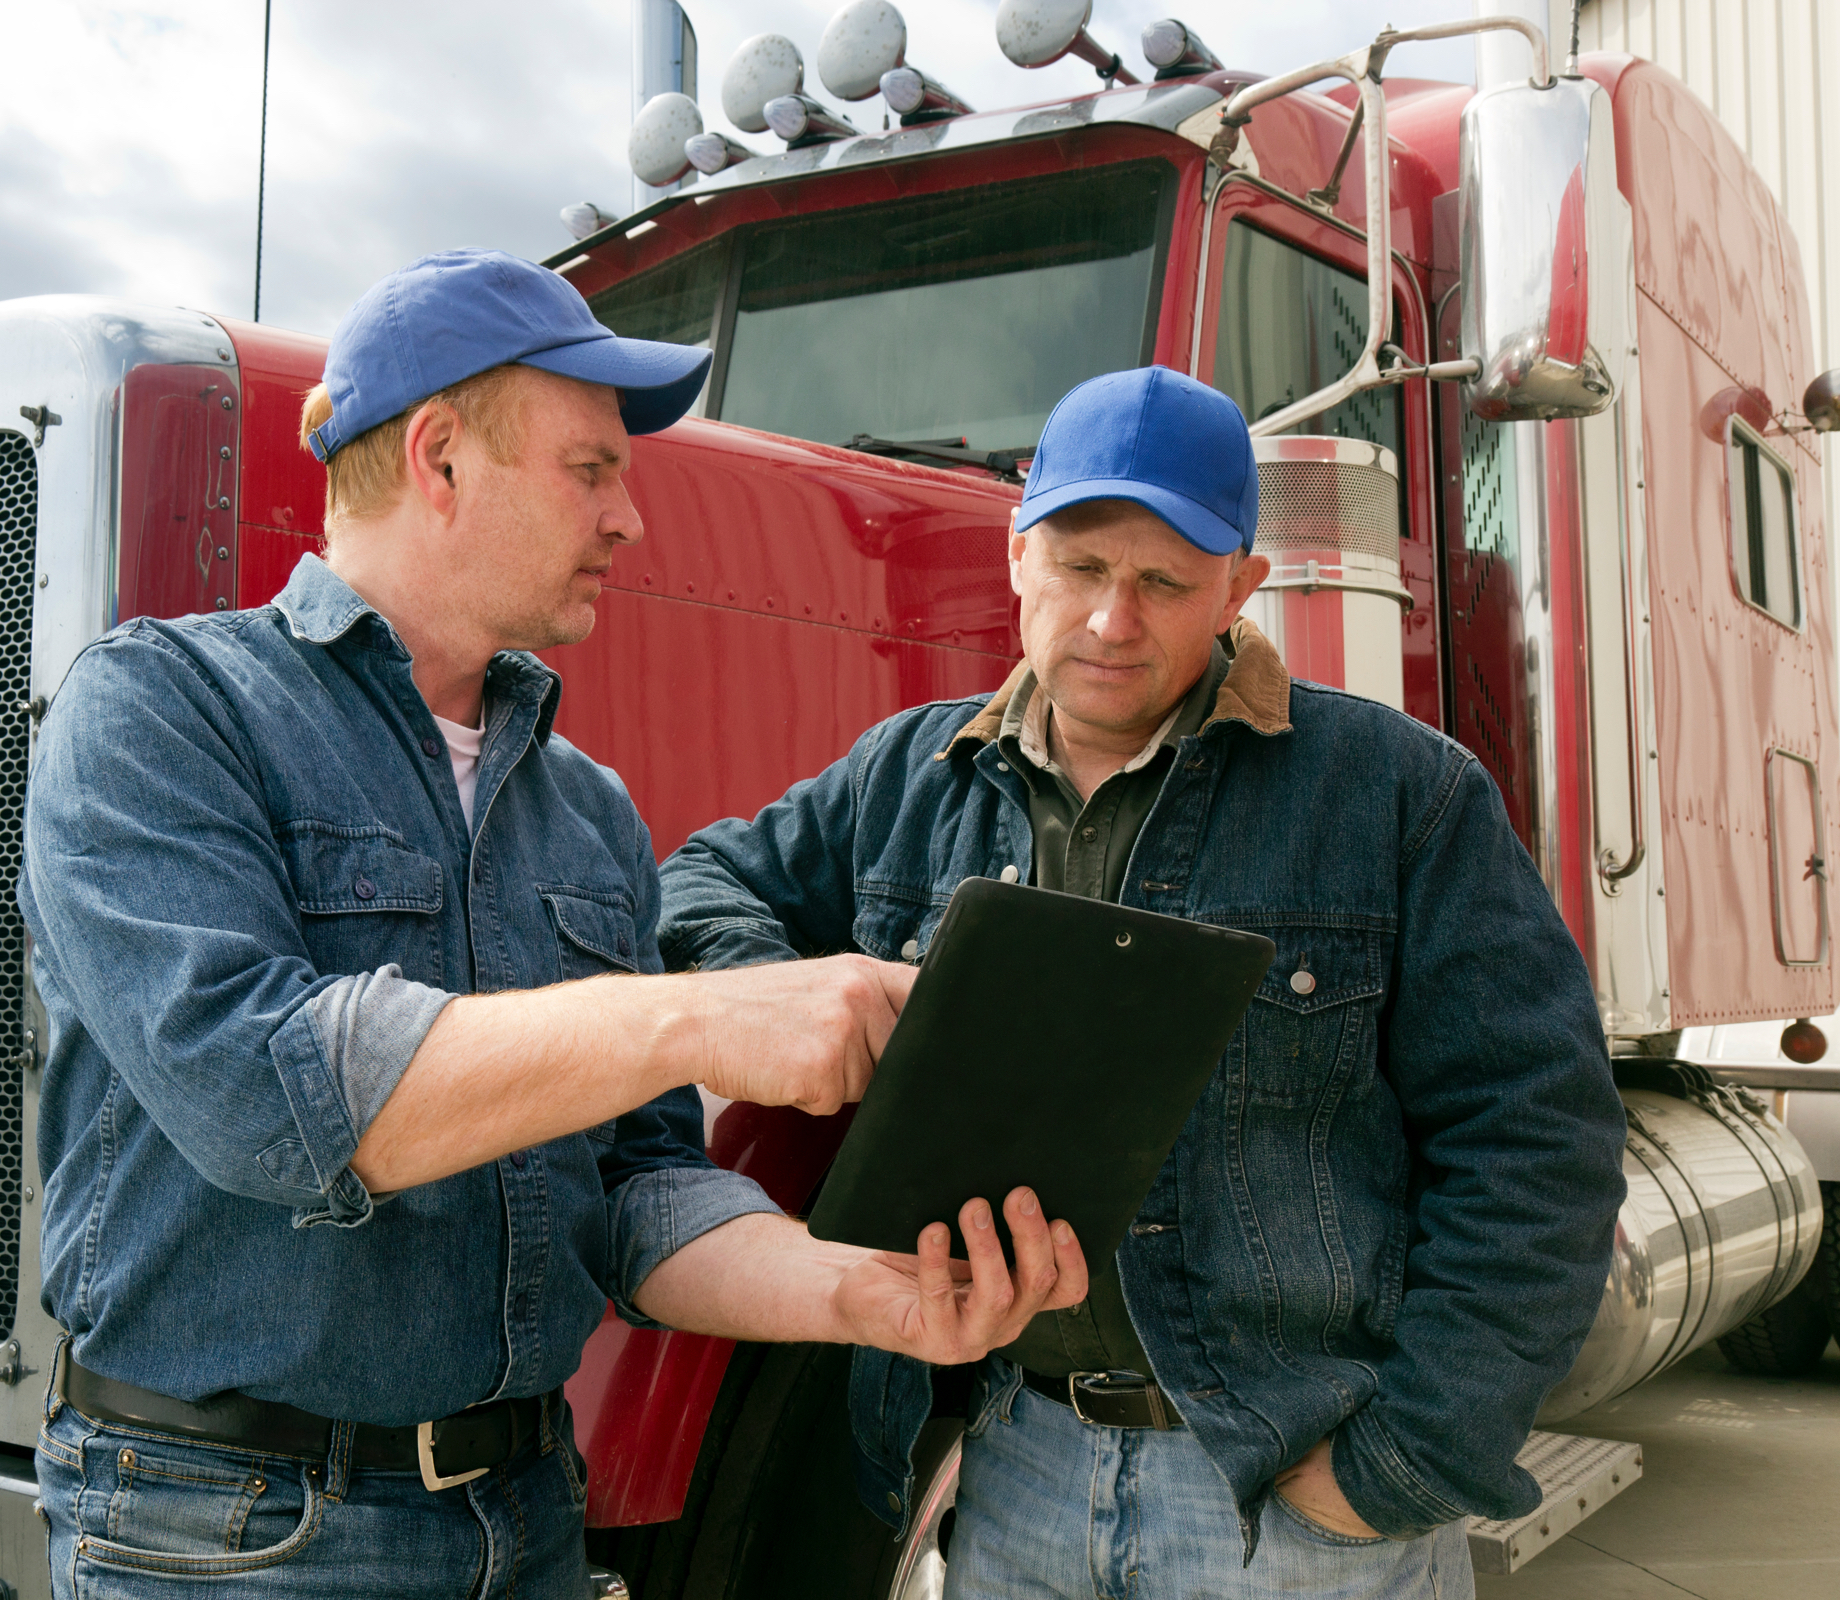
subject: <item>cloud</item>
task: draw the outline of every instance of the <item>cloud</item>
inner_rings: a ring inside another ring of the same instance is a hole
[[[557,208],[587,198],[616,213],[630,202],[623,143],[630,118],[630,22],[621,0],[293,0],[274,0],[263,319],[323,335],[362,289],[386,271],[426,251],[471,242],[540,258],[568,242]],[[247,316],[253,287],[263,17],[254,0],[167,0],[162,4],[61,0],[10,15],[0,86],[0,296],[86,291]],[[1403,27],[1449,13],[1452,0],[1294,0],[1256,15],[1221,4],[1175,7],[1229,63],[1274,71],[1365,41],[1389,17]],[[995,0],[909,0],[909,58],[983,109],[1089,93],[1095,75],[1076,59],[1026,74],[1001,58],[994,41]],[[790,0],[767,9],[739,0],[690,0],[701,53],[700,98],[707,125],[731,131],[718,113],[720,73],[738,43],[765,28],[791,35],[807,57],[809,91],[830,102],[815,73],[815,48],[833,6]],[[1163,7],[1099,0],[1093,34],[1140,68],[1138,33]],[[1392,65],[1409,76],[1469,76],[1472,47],[1461,43],[1402,51]],[[877,100],[843,108],[861,127],[879,127],[883,108]],[[761,150],[775,141],[742,136]]]

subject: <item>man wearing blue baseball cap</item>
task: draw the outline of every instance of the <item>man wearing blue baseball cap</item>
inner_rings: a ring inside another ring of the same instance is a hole
[[[814,1242],[751,1182],[706,1160],[697,1083],[724,1097],[828,1112],[859,1096],[909,986],[902,966],[853,956],[757,972],[665,977],[654,937],[660,895],[648,835],[618,778],[551,733],[561,681],[529,651],[585,637],[608,563],[643,531],[624,483],[632,435],[668,427],[694,402],[709,353],[614,337],[555,274],[498,252],[456,251],[420,260],[374,287],[338,326],[302,439],[328,467],[327,556],[305,556],[273,604],[249,612],[125,624],[78,658],[43,723],[29,794],[20,895],[52,1031],[40,1112],[46,1304],[72,1334],[55,1365],[37,1462],[55,1593],[569,1597],[586,1595],[582,1473],[561,1391],[611,1298],[627,1322],[736,1336],[879,1344],[931,1362],[975,1358],[1086,1291],[1078,1244],[1021,1189],[1003,1201],[1017,1257],[1008,1268],[981,1199],[960,1220],[974,1250],[968,1286],[946,1260],[946,1229],[929,1229],[910,1261]]]
[[[974,1374],[947,1558],[946,1600],[1086,1600],[1098,1593],[1260,1600],[1304,1596],[1447,1600],[1473,1593],[1464,1518],[1530,1512],[1540,1491],[1514,1460],[1546,1391],[1567,1371],[1598,1306],[1621,1189],[1622,1121],[1586,969],[1487,776],[1463,748],[1385,706],[1293,679],[1240,609],[1270,569],[1255,547],[1259,488],[1247,427],[1233,401],[1187,376],[1155,366],[1093,378],[1064,397],[1047,422],[1008,545],[1025,659],[994,696],[909,710],[869,730],[849,756],[760,813],[700,830],[662,867],[664,956],[706,970],[852,947],[876,957],[923,957],[954,887],[974,873],[1268,934],[1278,957],[1114,1261],[1094,1264],[1086,1303],[1043,1313]],[[920,1362],[859,1348],[850,1390],[864,1504],[898,1524],[943,1491],[911,1475],[935,1390]],[[1119,1089],[1156,1074],[1156,1017],[1144,1015],[1142,1059],[1119,1062]],[[1016,1006],[1053,1006],[1054,996],[1015,993]]]

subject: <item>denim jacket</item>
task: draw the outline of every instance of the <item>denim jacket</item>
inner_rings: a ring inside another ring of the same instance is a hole
[[[1232,1489],[1250,1547],[1274,1475],[1333,1431],[1335,1476],[1356,1511],[1380,1532],[1403,1539],[1467,1514],[1522,1515],[1540,1502],[1535,1480],[1513,1462],[1545,1394],[1571,1367],[1603,1292],[1622,1183],[1623,1119],[1585,966],[1486,774],[1464,748],[1390,708],[1289,677],[1271,646],[1245,621],[1212,717],[1179,750],[1131,858],[1121,903],[1268,935],[1278,955],[1117,1255],[1125,1300],[1158,1379]],[[728,820],[698,832],[663,868],[662,949],[672,965],[726,966],[848,949],[894,960],[911,939],[924,954],[955,886],[971,875],[1030,874],[1028,792],[994,740],[1019,672],[993,697],[908,710],[868,730],[848,756],[746,822]],[[911,1450],[931,1405],[928,1370],[912,1360],[858,1350],[850,1390],[859,1487],[870,1509],[901,1522],[912,1488]],[[973,1389],[973,1433],[1006,1405],[1006,1386],[987,1379]]]
[[[43,1304],[75,1335],[75,1358],[95,1372],[188,1400],[231,1388],[333,1417],[395,1426],[447,1415],[488,1397],[546,1393],[571,1375],[610,1298],[627,1321],[644,1323],[630,1297],[660,1259],[735,1214],[776,1210],[755,1185],[706,1161],[697,1093],[680,1089],[608,1124],[392,1196],[370,1195],[348,1166],[361,1136],[450,998],[612,972],[662,970],[654,936],[659,897],[649,838],[619,778],[551,733],[561,680],[528,654],[494,658],[470,837],[444,742],[411,676],[410,656],[389,624],[315,557],[305,557],[274,604],[243,613],[124,624],[78,657],[44,722],[28,794],[20,898],[51,1031],[37,1135],[44,1186]]]

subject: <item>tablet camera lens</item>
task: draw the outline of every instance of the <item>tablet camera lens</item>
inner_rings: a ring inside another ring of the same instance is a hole
[[[1116,936],[1116,944],[1121,948],[1128,947],[1132,941],[1132,935],[1127,931],[1121,931]]]

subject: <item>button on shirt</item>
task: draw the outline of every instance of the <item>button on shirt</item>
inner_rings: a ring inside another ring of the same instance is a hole
[[[631,1295],[669,1253],[735,1215],[776,1210],[756,1185],[707,1162],[697,1093],[683,1088],[598,1127],[390,1196],[369,1194],[348,1163],[434,1020],[455,995],[528,988],[599,974],[662,971],[655,936],[659,894],[649,837],[618,777],[551,733],[561,679],[529,654],[501,653],[489,666],[474,826],[468,826],[450,759],[394,629],[316,557],[306,556],[275,603],[253,611],[123,625],[81,654],[45,717],[28,792],[20,898],[51,1031],[38,1128],[44,1195],[43,1297],[89,1370],[190,1401],[230,1388],[328,1416],[393,1426],[441,1417],[488,1398],[546,1393],[571,1375],[610,1298],[627,1321],[645,1325]]]
[[[1217,641],[1205,671],[1142,749],[1085,798],[1049,754],[1050,703],[1031,672],[1024,675],[1009,703],[998,736],[999,747],[1030,787],[1029,812],[1033,841],[1033,882],[1039,887],[1118,902],[1135,842],[1160,793],[1181,739],[1197,732],[1213,709],[1231,662]],[[1126,1308],[1115,1262],[1093,1263],[1089,1298],[1079,1306],[1036,1316],[1018,1340],[1000,1352],[1012,1361],[1051,1377],[1078,1371],[1128,1371],[1149,1377],[1151,1369]]]

